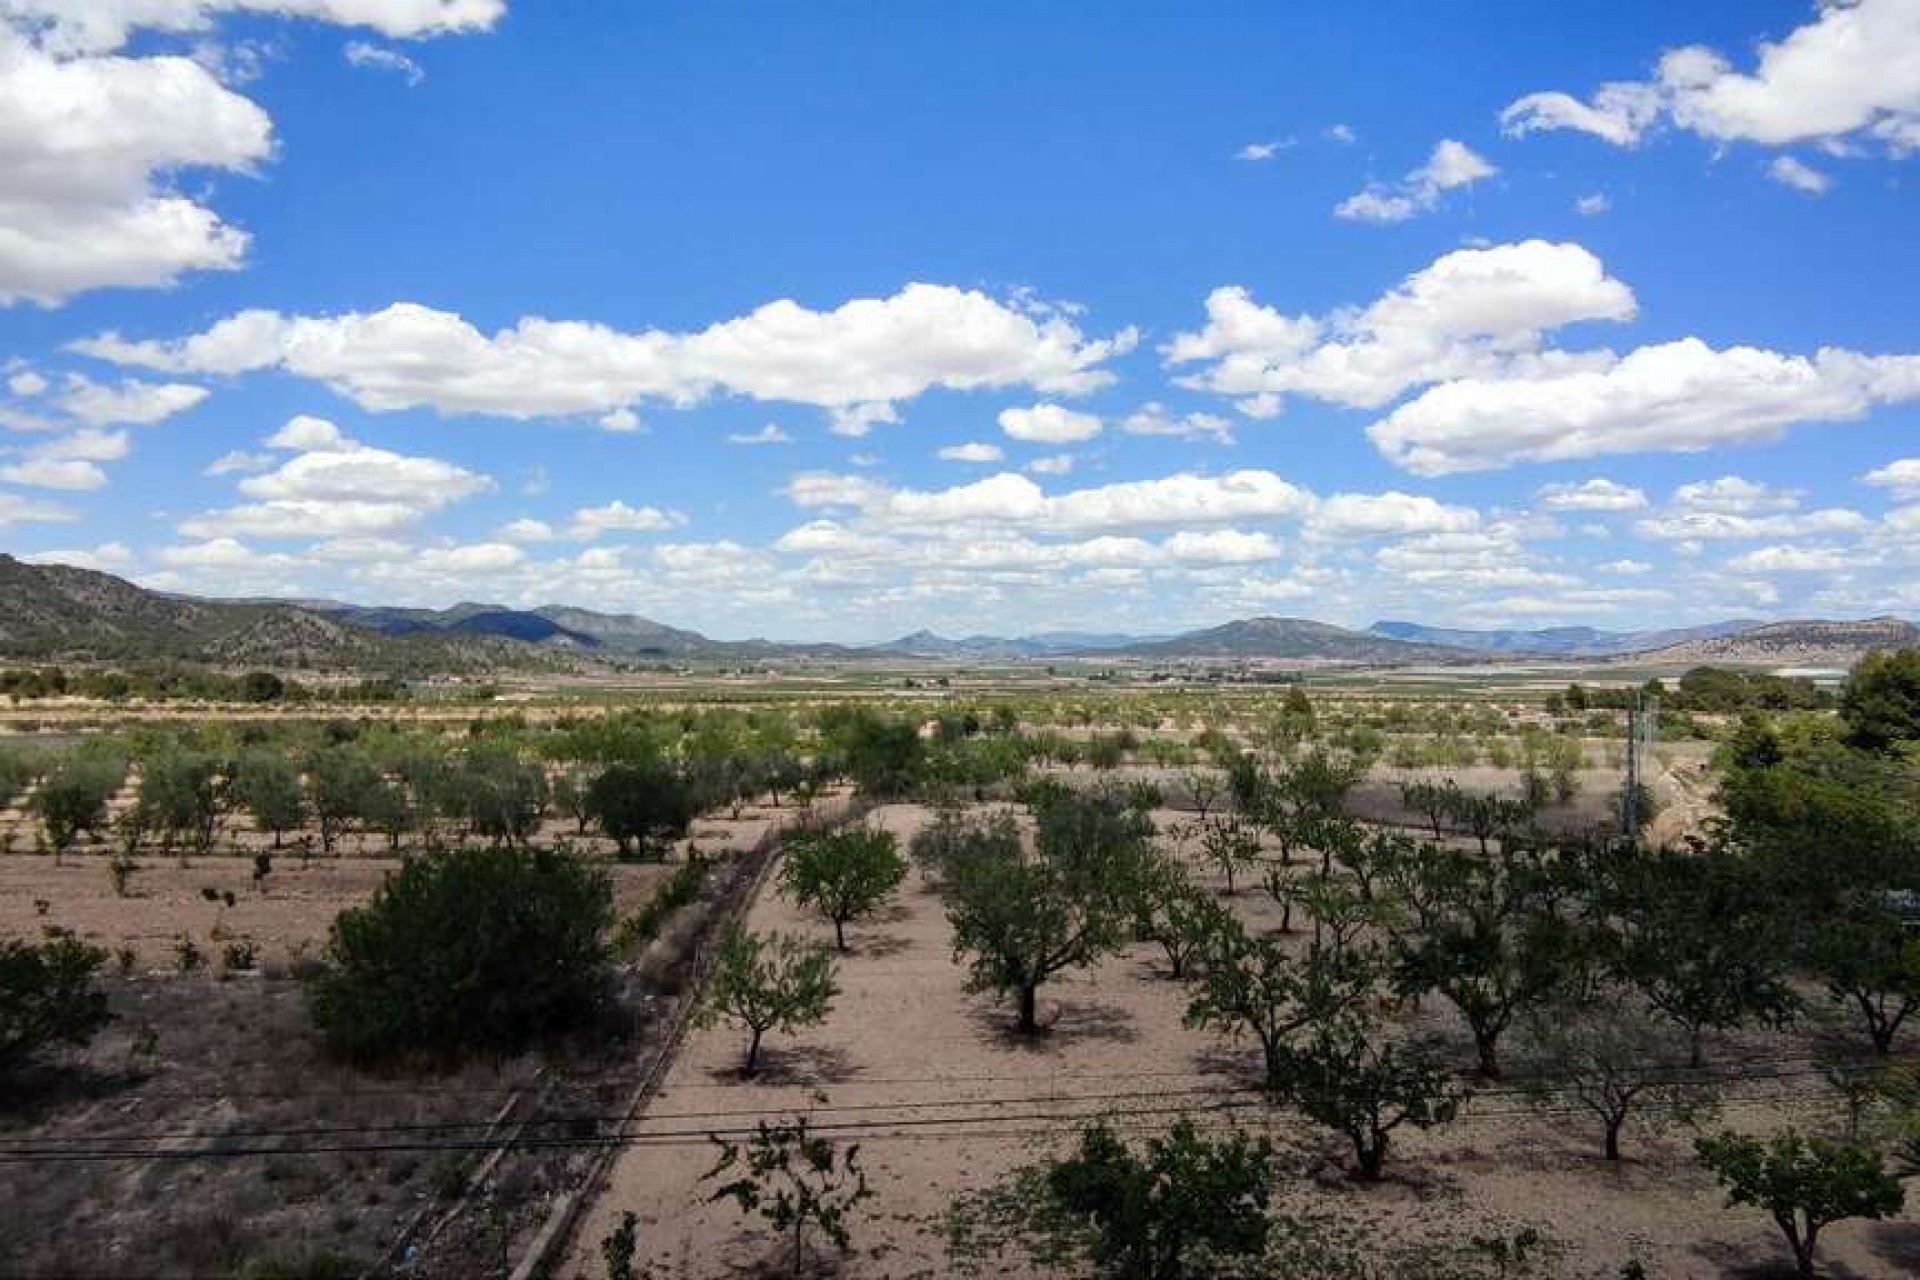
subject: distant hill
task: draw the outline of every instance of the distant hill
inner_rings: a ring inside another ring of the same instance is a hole
[[[1130,645],[1123,651],[1131,656],[1174,658],[1217,658],[1309,660],[1384,665],[1429,662],[1456,662],[1484,657],[1461,648],[1389,638],[1305,619],[1272,617],[1255,617],[1181,635],[1166,640]]]
[[[350,605],[338,602],[313,602],[308,606],[392,635],[437,634],[487,636],[593,657],[649,660],[745,662],[780,657],[799,659],[848,657],[858,651],[829,644],[779,644],[763,640],[723,641],[634,614],[612,614],[554,603],[531,609],[467,602],[441,610]]]
[[[1902,620],[1754,622],[1735,620],[1669,631],[1613,632],[1579,626],[1530,630],[1449,629],[1402,621],[1380,621],[1364,632],[1299,618],[1255,617],[1172,636],[1143,637],[1103,632],[1056,632],[1009,638],[980,635],[952,639],[924,630],[872,647],[721,640],[638,616],[557,605],[528,609],[470,602],[439,610],[355,605],[323,600],[208,600],[151,591],[108,574],[69,566],[32,564],[0,553],[0,660],[136,662],[169,660],[293,670],[351,670],[416,675],[601,668],[618,660],[725,663],[878,661],[889,657],[946,660],[1046,660],[1055,658],[1321,662],[1382,666],[1486,661],[1497,655],[1573,660],[1628,657],[1662,663],[1845,667],[1871,649],[1920,645],[1920,628]]]
[[[387,635],[319,610],[275,602],[198,600],[151,591],[109,574],[64,565],[35,565],[0,553],[0,654],[11,659],[132,662],[170,660],[283,669],[356,670],[420,673],[472,673],[505,666],[533,666],[525,649],[481,637]]]
[[[1858,621],[1796,620],[1759,625],[1729,636],[1691,641],[1634,655],[1648,661],[1783,666],[1848,667],[1870,651],[1920,645],[1920,627],[1899,618],[1885,616]]]
[[[1157,641],[1166,637],[1146,637],[1117,633],[1079,632],[1050,632],[1017,637],[978,635],[955,639],[925,629],[870,648],[871,652],[930,658],[969,660],[1036,659],[1125,649],[1130,646]]]
[[[544,605],[531,612],[574,636],[584,637],[593,643],[623,654],[686,657],[733,651],[737,646],[714,640],[697,632],[672,627],[641,616],[629,614],[607,614],[581,608],[558,605]]]
[[[1568,658],[1583,657],[1608,657],[1665,648],[1697,640],[1707,640],[1732,635],[1763,625],[1756,619],[1724,620],[1689,628],[1642,631],[1611,631],[1585,626],[1568,626],[1529,630],[1480,630],[1433,627],[1406,621],[1379,621],[1368,628],[1369,634],[1413,642],[1435,644],[1490,653]]]

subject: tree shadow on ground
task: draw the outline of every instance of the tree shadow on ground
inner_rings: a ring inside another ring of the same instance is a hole
[[[64,1061],[32,1062],[8,1076],[0,1093],[0,1127],[25,1127],[49,1117],[53,1113],[73,1105],[103,1101],[138,1088],[152,1074],[131,1068],[104,1070]]]
[[[1875,1255],[1893,1265],[1895,1274],[1920,1275],[1920,1223],[1908,1222],[1888,1222],[1869,1225],[1868,1230],[1868,1247]]]
[[[772,1087],[838,1084],[853,1078],[857,1073],[848,1053],[838,1048],[814,1045],[763,1045],[756,1070],[750,1076],[738,1060],[708,1072],[712,1079],[732,1083],[748,1083]]]
[[[849,954],[859,958],[888,959],[911,950],[913,945],[910,939],[898,934],[887,933],[867,936],[857,936],[850,938]]]
[[[1196,1051],[1192,1056],[1196,1071],[1203,1075],[1223,1077],[1232,1083],[1258,1087],[1265,1082],[1265,1069],[1260,1051],[1250,1043],[1227,1042]]]
[[[1784,1240],[1763,1216],[1754,1222],[1754,1238],[1737,1244],[1707,1242],[1696,1246],[1693,1252],[1712,1263],[1714,1274],[1736,1280],[1795,1280],[1798,1274]],[[1877,1280],[1881,1272],[1864,1272],[1828,1257],[1824,1248],[1816,1261],[1817,1273],[1826,1280]]]
[[[1074,1045],[1087,1042],[1133,1043],[1140,1039],[1135,1016],[1122,1008],[1088,1001],[1050,1000],[1043,993],[1039,1003],[1039,1032],[1025,1034],[1018,1029],[1013,999],[974,1001],[967,1018],[985,1036],[1000,1047],[1040,1055],[1058,1055]]]

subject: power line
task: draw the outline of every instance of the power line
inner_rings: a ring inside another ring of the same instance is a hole
[[[332,1130],[272,1130],[151,1138],[124,1134],[72,1139],[41,1139],[34,1145],[0,1147],[0,1163],[42,1163],[139,1159],[168,1161],[349,1153],[382,1153],[702,1144],[717,1131],[747,1138],[750,1129],[623,1130],[610,1134],[518,1138],[507,1140],[427,1140],[185,1148],[145,1147],[98,1148],[83,1143],[210,1140],[217,1143],[236,1138],[430,1132],[483,1126],[475,1122],[444,1126],[350,1126]],[[1185,1090],[1188,1096],[1219,1099],[1203,1106],[1121,1108],[1113,1112],[1057,1111],[1007,1115],[1001,1108],[1023,1105],[1079,1106],[1169,1096],[1166,1090],[1024,1098],[925,1100],[917,1102],[668,1113],[643,1119],[642,1124],[701,1119],[763,1119],[879,1111],[997,1109],[988,1114],[956,1116],[891,1116],[868,1119],[830,1119],[812,1126],[816,1131],[874,1138],[898,1130],[938,1129],[1022,1121],[1055,1125],[1100,1119],[1245,1109],[1272,1105],[1259,1087]],[[1462,1119],[1492,1119],[1522,1115],[1578,1115],[1591,1110],[1584,1104],[1554,1106],[1536,1103],[1510,1108],[1476,1107],[1474,1100],[1529,1096],[1529,1085],[1494,1087],[1470,1093]],[[1671,1082],[1694,1081],[1711,1084],[1761,1083],[1800,1079],[1823,1070],[1813,1067],[1772,1072],[1674,1076]],[[604,1122],[616,1118],[579,1116],[527,1122],[537,1127]],[[1776,1104],[1790,1099],[1772,1097],[1724,1100],[1726,1105]],[[1024,1135],[1063,1129],[1019,1130]],[[982,1136],[977,1131],[955,1137]]]

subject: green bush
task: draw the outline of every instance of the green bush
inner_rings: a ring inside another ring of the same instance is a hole
[[[68,937],[56,937],[39,945],[12,939],[0,941],[0,1079],[11,1074],[42,1050],[57,1043],[84,1044],[111,1019],[105,994],[94,987],[93,978],[107,953]]]
[[[389,1058],[413,1052],[450,1058],[478,1051],[513,1052],[542,1037],[577,1025],[593,1013],[606,993],[611,967],[605,934],[613,916],[609,879],[569,853],[503,848],[454,850],[410,859],[363,907],[342,913],[332,928],[325,970],[309,986],[314,1020],[333,1050],[357,1059]]]

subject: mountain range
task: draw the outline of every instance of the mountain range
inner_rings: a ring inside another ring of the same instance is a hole
[[[209,600],[151,591],[109,574],[70,566],[28,563],[0,553],[0,655],[18,660],[183,661],[290,669],[387,671],[405,674],[472,674],[498,670],[569,670],[639,662],[881,661],[904,658],[961,662],[1079,659],[1192,662],[1281,661],[1383,666],[1482,663],[1499,660],[1603,661],[1627,657],[1654,662],[1845,665],[1869,649],[1920,644],[1920,628],[1897,618],[1771,622],[1740,619],[1681,629],[1623,632],[1581,626],[1509,631],[1440,628],[1407,621],[1380,621],[1364,632],[1299,618],[1255,617],[1169,636],[1067,630],[1007,638],[985,635],[951,639],[925,630],[869,647],[718,640],[641,616],[555,605],[526,609],[472,602],[440,610],[356,605],[326,600]]]
[[[1388,638],[1500,654],[1596,658],[1648,652],[1686,643],[1730,636],[1764,625],[1762,620],[1737,618],[1689,628],[1642,631],[1609,631],[1587,626],[1567,626],[1528,630],[1475,630],[1434,627],[1407,621],[1378,621],[1371,626],[1368,633]]]

